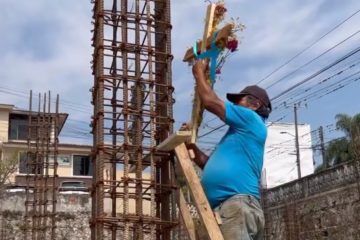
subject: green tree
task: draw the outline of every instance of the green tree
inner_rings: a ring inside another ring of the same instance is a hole
[[[1,155],[0,162],[0,193],[4,190],[5,186],[9,181],[10,178],[12,174],[16,172],[18,166],[17,151],[7,156],[9,157],[2,157],[3,153],[0,152],[0,157]]]
[[[352,155],[350,145],[350,141],[345,138],[341,138],[331,141],[326,149],[326,156],[327,160],[330,164],[331,165],[337,165],[343,162],[344,162],[348,161],[352,159]]]
[[[359,159],[360,155],[360,113],[353,116],[352,117],[346,114],[337,114],[335,118],[336,120],[336,125],[337,129],[342,131],[345,135],[345,137],[334,140],[330,142],[326,149],[326,158],[329,163],[333,166],[345,162],[352,160]]]

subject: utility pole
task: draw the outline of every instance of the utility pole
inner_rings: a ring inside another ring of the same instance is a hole
[[[302,178],[301,177],[301,170],[300,159],[299,142],[298,130],[297,113],[297,107],[295,103],[294,106],[294,110],[295,132],[295,138],[296,156],[296,160],[298,175],[298,179]]]
[[[325,148],[324,139],[323,128],[321,125],[319,128],[320,147],[322,156],[323,164],[325,164],[326,169],[327,168],[329,167],[329,163],[325,157]]]

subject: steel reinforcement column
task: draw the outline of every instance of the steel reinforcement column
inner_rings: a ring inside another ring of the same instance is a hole
[[[39,240],[46,239],[56,240],[56,205],[57,201],[58,181],[57,171],[58,133],[60,113],[59,112],[59,96],[57,95],[55,111],[53,114],[51,111],[51,96],[49,91],[48,95],[44,94],[42,98],[40,93],[38,99],[38,112],[33,112],[33,98],[32,91],[30,91],[30,96],[28,116],[28,133],[27,142],[28,148],[26,160],[26,195],[23,233],[25,239]]]
[[[94,0],[94,29],[93,44],[94,50],[92,67],[94,78],[94,86],[92,90],[94,110],[92,125],[94,137],[93,158],[94,168],[92,194],[92,208],[91,231],[93,240],[110,239],[170,239],[171,232],[178,223],[174,192],[177,188],[173,178],[172,155],[156,151],[156,146],[167,138],[173,131],[172,100],[171,61],[172,61],[171,48],[170,0]]]

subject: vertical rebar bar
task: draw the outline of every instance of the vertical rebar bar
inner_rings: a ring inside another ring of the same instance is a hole
[[[95,163],[94,175],[93,194],[94,199],[93,203],[92,222],[92,226],[94,229],[92,233],[95,239],[103,240],[104,225],[104,221],[102,221],[98,218],[104,217],[104,194],[103,190],[104,180],[103,176],[104,166],[103,155],[104,157],[104,137],[103,133],[104,125],[104,107],[103,103],[104,95],[104,83],[102,78],[104,69],[104,61],[103,57],[104,53],[103,43],[104,37],[104,20],[103,16],[104,12],[104,0],[96,0],[94,7],[94,18],[95,22],[94,37],[94,64],[93,68],[94,80],[94,88],[93,97],[94,111],[93,122],[94,128],[93,132],[94,136],[94,155],[93,155]]]
[[[170,1],[155,1],[155,31],[161,33],[155,36],[155,47],[165,54],[156,55],[156,61],[160,63],[156,65],[156,69],[157,77],[156,81],[164,84],[164,86],[159,86],[156,91],[159,92],[165,93],[157,97],[156,101],[166,103],[162,106],[158,104],[157,108],[157,112],[167,116],[167,120],[172,119],[172,96],[171,89],[172,91],[171,78],[171,38],[170,31],[171,27],[170,22]],[[171,216],[170,209],[171,210],[170,192],[162,188],[160,194],[162,195],[161,202],[161,218],[168,221],[171,221],[170,214]],[[161,176],[159,180],[165,185],[170,185],[170,163],[167,161],[163,161],[160,166]],[[160,134],[158,141],[165,139],[172,130],[172,124],[165,125],[169,129],[164,129],[162,128],[157,130]],[[169,229],[163,228],[162,230],[164,239],[170,239],[170,233]]]
[[[36,116],[36,140],[35,144],[34,161],[35,159],[34,168],[34,177],[33,198],[33,205],[32,212],[33,210],[32,219],[32,238],[33,240],[37,240],[38,238],[38,229],[39,225],[38,223],[40,211],[39,210],[39,197],[40,189],[39,182],[40,158],[40,152],[39,154],[40,146],[40,123],[41,101],[41,94],[39,94],[38,99],[38,108]]]
[[[153,220],[156,216],[156,204],[155,200],[156,188],[155,182],[156,178],[155,174],[156,172],[154,158],[154,153],[156,146],[155,135],[156,131],[156,127],[155,94],[154,82],[155,82],[153,71],[153,63],[152,54],[149,50],[147,57],[148,61],[149,81],[150,82],[149,89],[150,113],[150,145],[151,149],[150,156],[150,189],[151,187],[150,194],[150,215]],[[156,240],[156,225],[151,223],[150,230],[150,240]],[[146,13],[147,19],[151,19],[151,14],[150,1],[146,1]],[[152,21],[148,21],[147,26],[147,30],[146,34],[147,36],[151,35],[151,27]],[[147,42],[148,46],[152,46],[152,41],[151,37],[147,37]]]
[[[43,238],[48,239],[47,235],[48,223],[48,197],[49,185],[48,187],[49,181],[49,162],[50,142],[49,123],[51,117],[50,114],[50,103],[51,99],[50,90],[47,95],[45,94],[44,93],[45,100],[44,98],[44,103],[43,116],[44,120],[43,131],[44,131],[43,136],[43,147],[44,151],[43,158],[43,166],[42,164],[43,172],[43,196],[42,203],[43,207],[42,220],[42,234]]]
[[[40,93],[38,100],[38,109],[36,114],[32,109],[32,91],[30,91],[30,100],[28,116],[28,134],[27,143],[28,147],[27,156],[27,179],[24,224],[24,239],[27,239],[30,235],[33,240],[48,239],[56,239],[55,229],[56,225],[55,217],[56,213],[57,169],[57,160],[58,128],[60,123],[59,118],[58,106],[59,102],[57,95],[56,108],[56,114],[51,113],[51,93],[45,94],[43,98]],[[29,224],[31,217],[31,234]],[[32,194],[30,190],[30,185],[32,188]]]
[[[52,128],[54,132],[52,141],[53,147],[53,168],[52,189],[52,203],[51,224],[51,240],[56,239],[56,212],[58,185],[58,175],[57,171],[58,165],[58,149],[59,137],[58,139],[59,131],[59,121],[60,123],[59,114],[59,95],[57,95],[55,105],[55,115],[53,121],[53,126]]]
[[[165,140],[172,131],[172,100],[171,69],[170,0],[94,0],[94,9],[93,64],[94,86],[92,90],[94,110],[92,123],[94,138],[93,156],[95,170],[92,189],[93,203],[91,226],[92,230],[92,239],[169,239],[171,231],[178,222],[174,214],[176,210],[172,200],[173,191],[176,187],[172,179],[170,154],[156,152],[156,145]],[[150,172],[144,169],[150,166]]]
[[[128,0],[122,0],[121,3],[121,42],[123,45],[121,48],[123,80],[122,82],[123,86],[123,101],[124,107],[123,116],[124,120],[123,125],[123,129],[129,129],[129,116],[128,112],[129,108],[128,109],[129,104],[128,95],[129,90],[127,78],[128,74],[128,54],[127,50],[124,46],[128,41],[128,35],[127,28],[128,26],[126,17],[125,17],[128,11]],[[128,149],[129,143],[129,132],[124,130],[124,162],[123,185],[124,190],[123,201],[123,212],[124,216],[130,215],[129,214],[129,159],[130,154]],[[125,221],[124,224],[124,228],[123,235],[124,239],[129,239],[130,229],[129,223]]]
[[[46,138],[47,136],[47,116],[46,112],[47,100],[47,95],[48,94],[44,93],[43,103],[43,107],[41,113],[41,125],[40,132],[41,136],[40,141],[41,145],[40,170],[41,172],[40,177],[41,177],[40,181],[40,185],[39,208],[39,233],[38,231],[39,236],[38,238],[42,239],[46,239],[46,227],[47,222],[46,215],[45,210],[46,212],[46,200],[47,186],[46,171],[47,169],[45,165],[45,160],[47,157],[47,148],[46,150],[47,144]]]
[[[29,231],[30,225],[29,227],[30,216],[29,207],[31,195],[32,195],[29,188],[30,188],[30,170],[32,167],[32,163],[31,165],[32,158],[30,150],[31,149],[32,133],[32,90],[30,90],[29,101],[29,107],[28,128],[27,144],[26,163],[26,188],[25,193],[26,197],[25,202],[24,226],[23,231],[23,236],[24,240],[27,240],[29,235]]]

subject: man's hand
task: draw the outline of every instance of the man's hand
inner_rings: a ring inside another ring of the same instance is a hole
[[[182,123],[181,127],[180,127],[179,131],[190,131],[191,129],[191,123]]]
[[[195,80],[197,85],[196,88],[198,96],[199,96],[204,108],[210,112],[218,116],[221,120],[225,120],[225,105],[223,101],[216,95],[209,83],[206,79],[206,71],[208,70],[209,66],[209,60],[207,59],[205,60],[200,60],[196,62],[192,69]]]
[[[200,75],[202,74],[206,75],[205,74],[209,69],[209,59],[205,59],[201,60],[197,60],[192,69],[193,74],[195,77]]]
[[[195,155],[193,161],[202,169],[203,169],[207,162],[209,157],[198,148],[196,144],[192,143],[187,143],[186,145],[188,149],[189,150],[193,151],[194,155]]]

